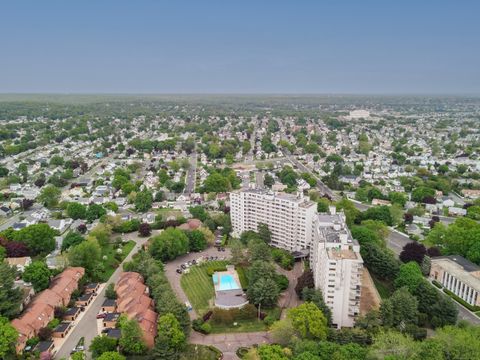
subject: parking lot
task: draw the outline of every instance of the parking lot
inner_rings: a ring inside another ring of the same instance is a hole
[[[189,261],[193,263],[193,260],[197,261],[201,258],[206,258],[217,257],[217,260],[223,258],[228,260],[231,256],[230,249],[225,247],[225,251],[219,251],[214,247],[212,246],[201,252],[193,252],[182,256],[172,261],[165,264],[165,269],[168,280],[169,279],[171,286],[177,297],[181,302],[186,303],[188,299],[181,287],[180,280],[182,275],[177,272],[178,269],[181,269],[181,266],[189,262]],[[191,320],[197,317],[196,311],[192,310],[189,312]]]

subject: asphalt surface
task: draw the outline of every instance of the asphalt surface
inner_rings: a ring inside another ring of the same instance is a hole
[[[224,252],[220,252],[214,247],[210,247],[201,252],[193,252],[179,257],[171,261],[164,264],[165,272],[170,284],[178,299],[184,304],[188,299],[181,286],[180,280],[182,275],[177,273],[176,270],[183,264],[187,262],[192,260],[196,260],[201,257],[205,257],[216,256],[220,259],[222,257],[227,259],[231,257],[230,249],[226,247]],[[189,313],[191,319],[193,320],[197,318],[197,314],[193,308]]]
[[[190,162],[190,166],[187,172],[186,181],[186,185],[184,193],[188,195],[192,194],[194,192],[196,179],[197,156],[198,155],[194,151],[189,157]]]
[[[125,235],[125,240],[134,240],[137,244],[112,275],[101,292],[98,293],[94,300],[86,310],[86,312],[81,320],[76,324],[63,344],[55,355],[55,359],[69,358],[71,352],[76,346],[80,338],[84,337],[85,341],[85,348],[88,349],[93,338],[97,336],[97,322],[96,315],[100,312],[101,306],[106,298],[105,293],[108,284],[117,282],[120,276],[123,271],[122,266],[124,262],[130,261],[133,255],[137,253],[148,239],[149,238],[140,238],[134,234]],[[90,353],[86,352],[87,359],[91,358]]]

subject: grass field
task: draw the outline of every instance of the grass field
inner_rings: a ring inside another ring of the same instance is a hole
[[[209,307],[209,302],[214,296],[214,289],[212,277],[207,274],[208,267],[213,266],[223,266],[229,263],[226,261],[213,261],[200,265],[191,267],[188,274],[182,275],[181,281],[181,285],[193,308],[199,313],[205,312]]]
[[[192,344],[188,344],[185,350],[180,356],[180,360],[216,360],[221,359],[222,355],[221,351],[211,346],[200,345]]]
[[[107,258],[104,263],[105,269],[102,275],[102,280],[105,281],[109,279],[117,267],[115,264],[119,263],[115,259],[115,250],[112,244],[110,244],[102,248],[102,256],[106,256]],[[121,257],[122,261],[131,252],[135,245],[135,241],[131,240],[122,246],[122,255]]]
[[[390,283],[378,279],[371,273],[370,272],[373,281],[378,291],[381,298],[384,299],[389,298],[393,292],[393,285]]]

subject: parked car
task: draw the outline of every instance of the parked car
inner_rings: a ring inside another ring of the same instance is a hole
[[[101,319],[105,318],[106,314],[104,313],[100,313],[96,315],[96,317],[97,319]]]

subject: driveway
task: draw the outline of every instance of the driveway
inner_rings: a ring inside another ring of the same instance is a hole
[[[181,302],[185,303],[188,299],[186,295],[181,287],[180,280],[182,275],[177,273],[176,270],[184,263],[201,257],[214,256],[223,257],[227,259],[231,257],[230,249],[226,247],[224,252],[220,252],[214,247],[210,247],[205,250],[201,252],[193,252],[179,257],[165,264],[165,269],[166,275],[169,281],[171,286],[177,297]],[[191,320],[198,318],[195,310],[191,310],[189,313]]]
[[[109,283],[116,283],[123,271],[122,266],[124,262],[130,261],[133,255],[137,253],[148,239],[139,237],[135,233],[124,235],[125,240],[133,240],[137,243],[129,254],[115,271],[103,288],[98,294],[85,312],[82,318],[71,331],[61,347],[55,355],[55,359],[69,358],[71,350],[76,346],[81,337],[84,337],[85,341],[85,348],[88,349],[93,338],[98,335],[97,322],[96,315],[98,314],[105,299],[105,291]],[[85,357],[90,358],[89,352],[87,352]]]

